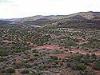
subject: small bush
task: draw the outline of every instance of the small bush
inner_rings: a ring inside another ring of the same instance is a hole
[[[7,59],[3,57],[0,57],[0,62],[6,61]]]
[[[10,68],[5,69],[5,73],[15,73],[15,69],[10,67]]]
[[[86,66],[82,63],[74,62],[76,63],[72,62],[74,63],[70,64],[72,69],[75,70],[85,70],[86,68]]]
[[[100,70],[100,61],[96,61],[94,64],[94,69],[99,70]]]
[[[28,74],[29,72],[29,70],[25,69],[20,72],[23,74]]]
[[[76,66],[78,70],[85,70],[86,68],[87,67],[83,64],[81,63],[77,65]]]
[[[9,52],[8,51],[8,50],[1,48],[0,49],[0,56],[7,56]]]

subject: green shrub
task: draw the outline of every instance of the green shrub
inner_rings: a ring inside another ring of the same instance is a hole
[[[95,73],[91,70],[87,70],[83,71],[80,71],[80,75],[95,75]]]
[[[79,70],[85,70],[86,68],[86,66],[82,63],[78,64],[77,63],[76,68]]]
[[[2,48],[0,48],[0,56],[7,56],[9,53],[10,52],[6,49]]]
[[[25,69],[20,72],[23,74],[28,74],[29,72],[29,70]]]
[[[96,61],[94,64],[94,69],[99,70],[100,70],[100,61]]]
[[[10,67],[11,68],[8,68],[4,71],[7,73],[15,73],[15,69]]]
[[[27,68],[31,68],[32,66],[29,64],[27,63],[23,65]]]
[[[0,57],[0,62],[6,61],[7,59],[3,57]]]
[[[70,67],[74,70],[85,70],[86,69],[86,65],[85,65],[82,63],[76,62],[72,62],[70,65]]]

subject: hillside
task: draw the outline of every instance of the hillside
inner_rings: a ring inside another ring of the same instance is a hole
[[[34,25],[42,26],[51,24],[55,24],[58,28],[59,26],[62,27],[73,27],[88,28],[100,28],[100,12],[94,12],[91,11],[87,12],[81,12],[73,14],[67,15],[55,15],[45,16],[39,15],[31,17],[19,18],[5,20],[5,21],[9,21],[9,24],[21,25],[30,26],[36,26]]]
[[[99,16],[100,12],[79,12],[81,13],[77,13],[68,15],[58,15],[54,16],[54,15],[49,16],[45,16],[37,15],[39,16],[21,18],[13,19],[0,20],[0,75],[48,75],[100,75],[100,24],[99,26],[100,21]]]

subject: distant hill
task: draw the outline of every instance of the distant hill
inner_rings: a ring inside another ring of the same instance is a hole
[[[4,20],[0,20],[0,25],[7,25],[11,23],[11,21]]]
[[[35,25],[39,26],[54,24],[55,23],[57,27],[83,27],[81,28],[85,27],[89,27],[92,28],[90,27],[94,28],[97,27],[95,28],[100,28],[100,12],[94,12],[90,11],[88,12],[81,12],[68,15],[55,15],[45,16],[39,15],[31,17],[19,18],[10,19],[6,20],[0,20],[0,24],[6,24],[4,23],[8,24],[6,23],[11,24],[20,25],[31,26],[35,26]]]
[[[66,15],[52,15],[48,16],[36,15],[38,16],[28,17],[23,18],[19,18],[15,19],[17,18],[13,19],[10,19],[10,21],[13,21],[13,24],[17,24],[26,25],[42,25],[54,22],[57,20],[61,19],[66,18]]]
[[[58,21],[57,26],[60,27],[74,27],[87,28],[100,28],[100,12],[95,12],[89,11],[91,12],[82,12],[69,15],[65,18]]]

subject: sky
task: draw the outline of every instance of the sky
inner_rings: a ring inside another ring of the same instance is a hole
[[[5,18],[3,19],[10,18],[18,18],[31,16],[40,15],[66,15],[79,12],[94,11],[98,11],[99,13],[100,9],[100,0],[0,0],[0,18]]]

